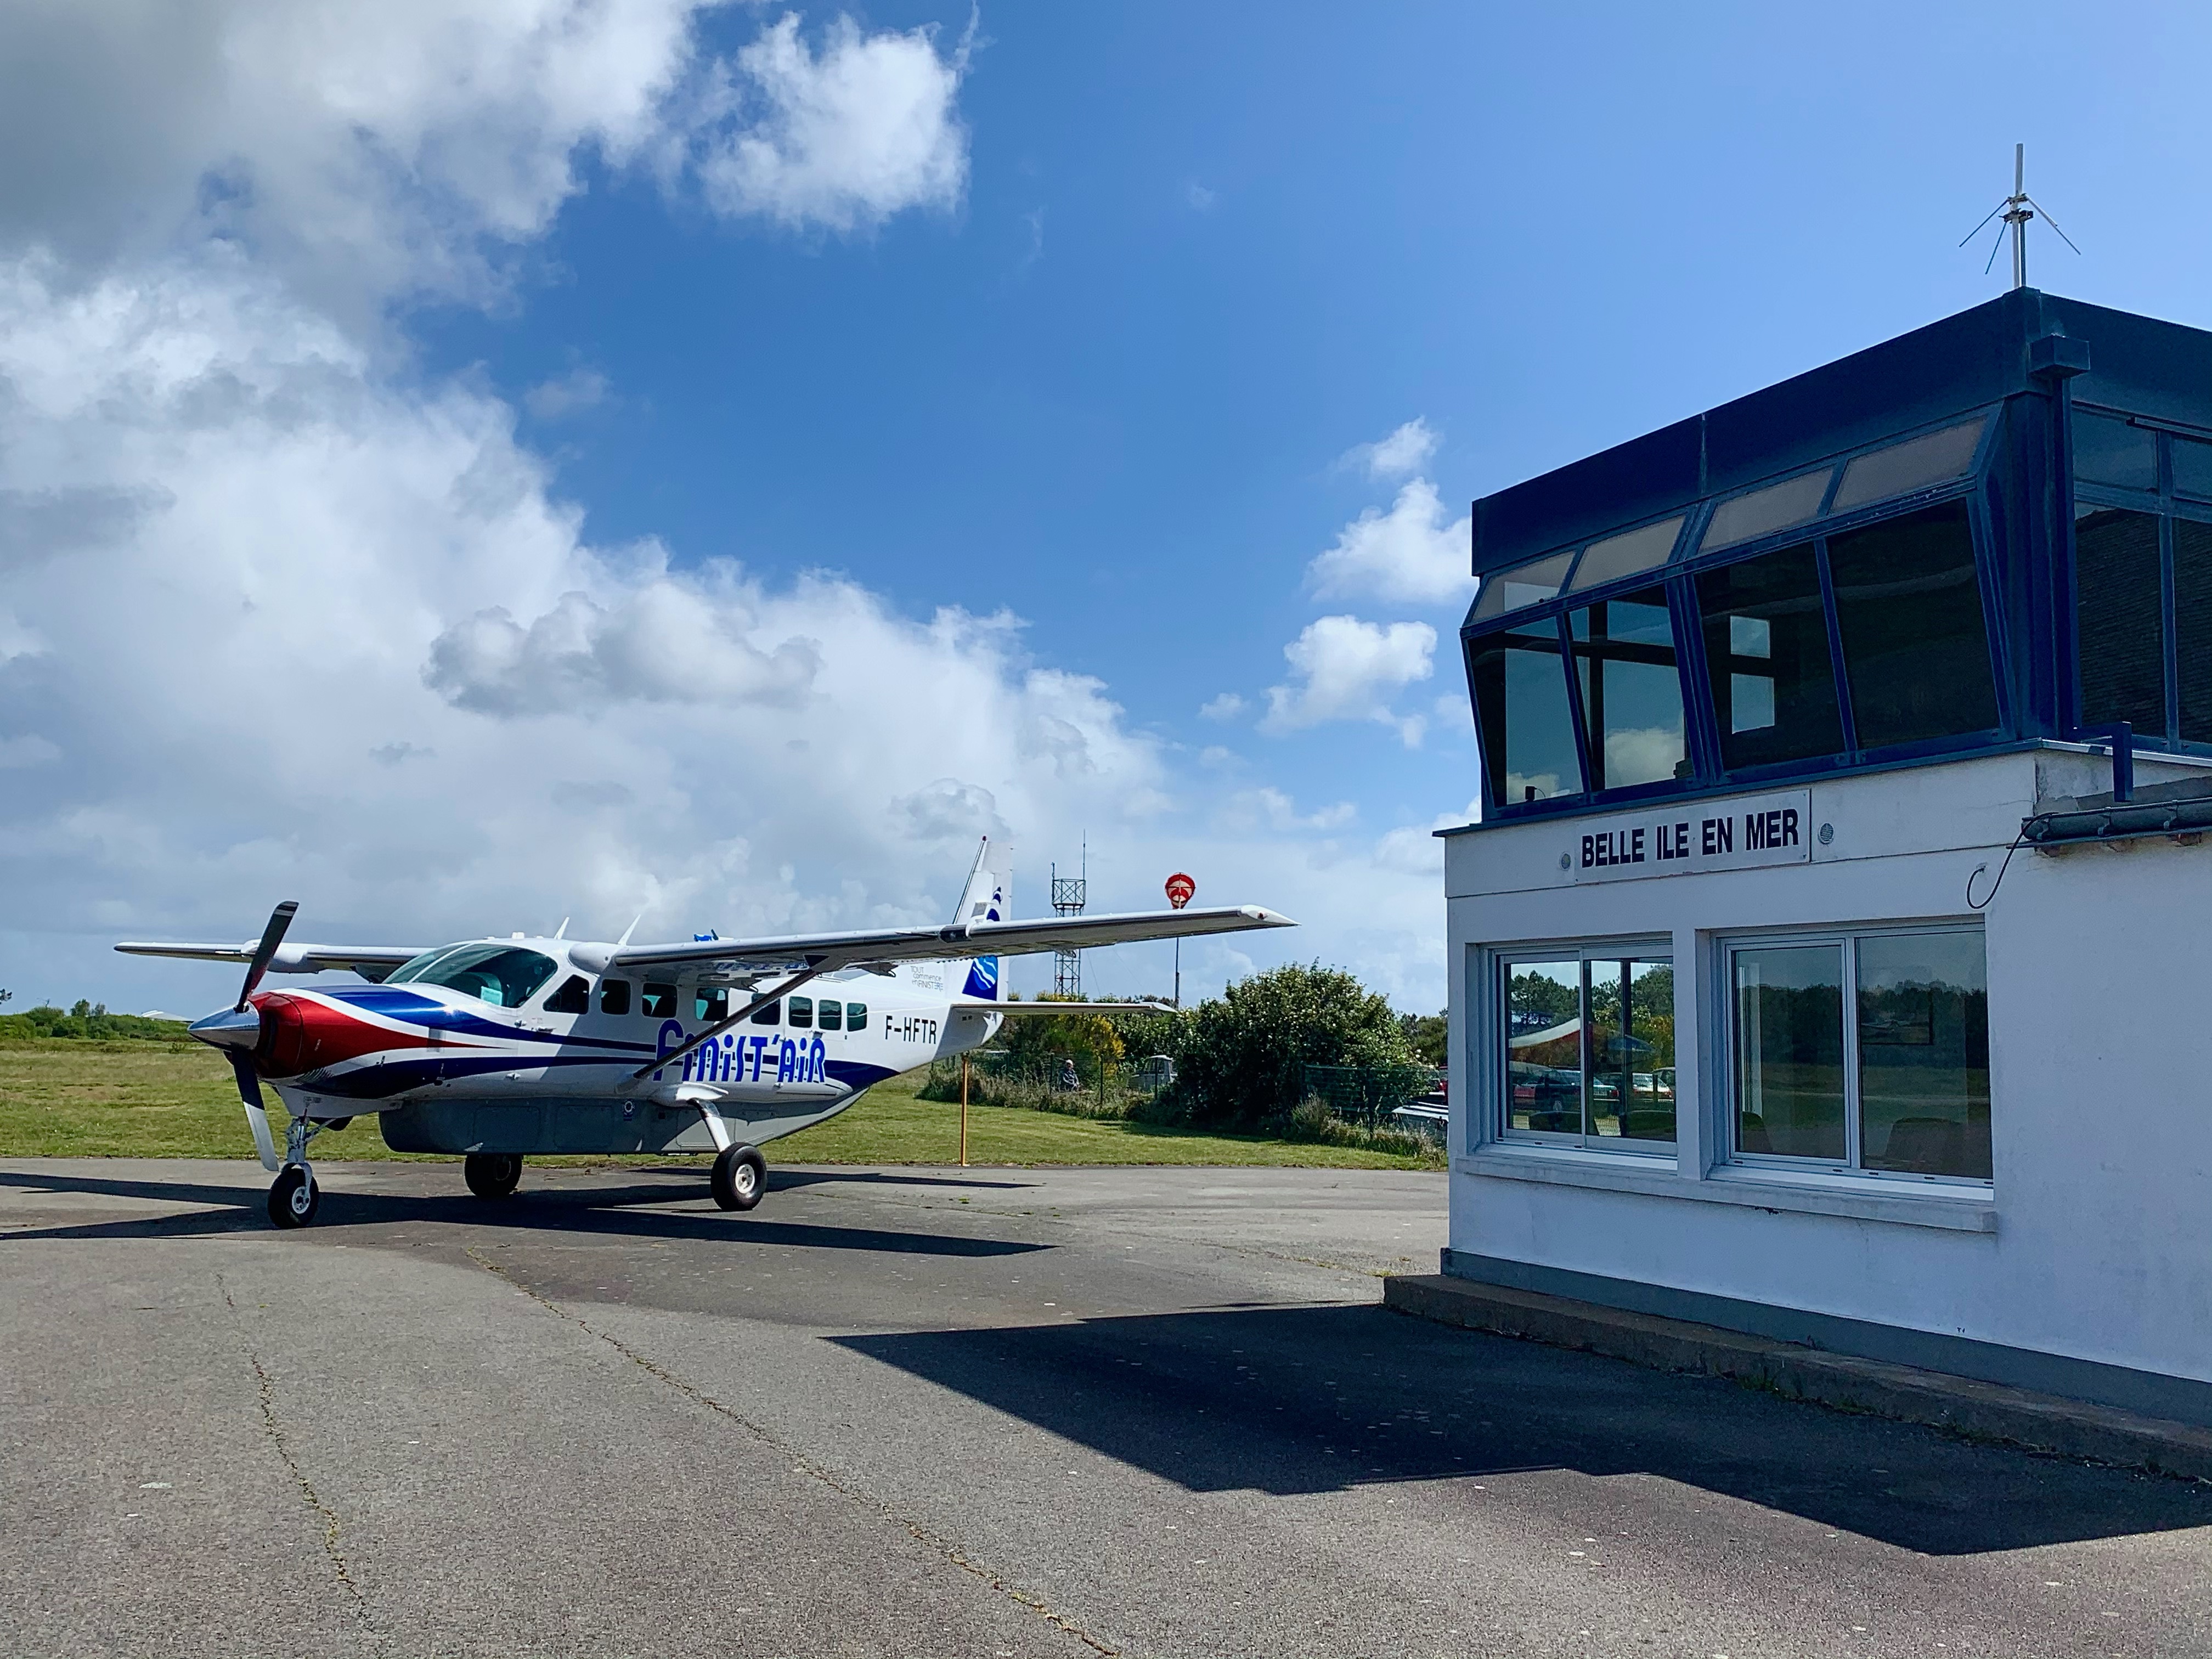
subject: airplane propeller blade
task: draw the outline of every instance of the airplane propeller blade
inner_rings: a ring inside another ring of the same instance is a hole
[[[275,1173],[281,1166],[257,1075],[246,1054],[237,1050],[230,1050],[229,1054],[237,1086],[246,1113],[259,1159],[266,1170]]]
[[[276,905],[248,967],[234,1012],[243,1012],[248,1007],[250,998],[264,976],[299,908],[297,901],[285,901]]]

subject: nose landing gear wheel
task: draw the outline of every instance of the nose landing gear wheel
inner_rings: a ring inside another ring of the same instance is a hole
[[[464,1177],[471,1191],[478,1197],[490,1200],[511,1196],[519,1184],[524,1162],[520,1154],[470,1154],[465,1158]]]
[[[764,1159],[755,1147],[740,1145],[728,1147],[718,1155],[713,1166],[710,1183],[715,1204],[723,1210],[748,1211],[756,1206],[763,1194],[766,1172]]]
[[[286,1165],[278,1174],[268,1196],[268,1212],[273,1224],[282,1230],[302,1227],[313,1221],[319,1204],[319,1189],[306,1168],[295,1164]]]

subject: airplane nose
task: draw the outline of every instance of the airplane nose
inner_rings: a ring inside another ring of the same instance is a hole
[[[189,1034],[200,1041],[236,1054],[254,1049],[260,1039],[262,1026],[260,1012],[253,1007],[240,1009],[224,1009],[189,1025]]]

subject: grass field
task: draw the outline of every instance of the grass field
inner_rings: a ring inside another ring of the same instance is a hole
[[[228,1070],[220,1055],[200,1044],[40,1040],[0,1043],[0,1157],[100,1156],[252,1158],[253,1147]],[[970,1106],[969,1159],[975,1164],[1291,1165],[1365,1168],[1435,1168],[1437,1160],[1369,1151],[1081,1119],[1016,1108]],[[781,1164],[947,1164],[957,1161],[959,1108],[915,1097],[926,1073],[917,1071],[875,1087],[849,1110],[818,1127],[772,1144],[771,1160]],[[392,1159],[372,1117],[362,1117],[348,1128],[319,1135],[312,1154],[318,1159]]]

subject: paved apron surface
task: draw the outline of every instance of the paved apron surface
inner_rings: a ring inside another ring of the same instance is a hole
[[[282,1235],[267,1226],[258,1167],[194,1162],[58,1160],[0,1164],[0,1654],[45,1655],[2203,1655],[2212,1651],[2212,1488],[2038,1458],[1592,1357],[1445,1329],[1382,1311],[1376,1272],[1432,1269],[1443,1237],[1442,1176],[1297,1170],[774,1171],[765,1203],[746,1218],[714,1211],[700,1170],[529,1170],[519,1199],[481,1204],[449,1165],[331,1165],[317,1226]]]

